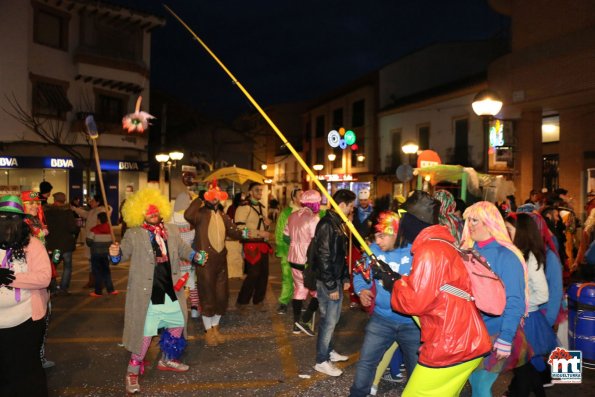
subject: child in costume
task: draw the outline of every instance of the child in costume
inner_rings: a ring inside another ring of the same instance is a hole
[[[101,297],[104,285],[109,295],[116,295],[120,292],[114,289],[109,266],[108,251],[109,247],[113,241],[111,237],[110,228],[108,221],[107,213],[102,212],[97,215],[97,225],[92,228],[86,238],[86,243],[90,248],[91,256],[92,270],[94,277],[94,291],[88,294],[93,297]]]
[[[181,372],[187,371],[190,367],[179,360],[185,349],[186,341],[184,337],[187,320],[186,302],[180,279],[184,277],[180,267],[180,259],[185,258],[197,264],[203,265],[206,261],[206,252],[195,252],[190,246],[183,242],[176,226],[164,223],[162,219],[169,219],[172,211],[168,199],[157,190],[152,188],[146,188],[138,191],[128,198],[123,208],[123,213],[128,229],[120,244],[114,243],[108,249],[113,263],[130,260],[130,266],[126,299],[123,344],[132,354],[127,370],[126,379],[126,392],[135,393],[140,391],[138,377],[143,371],[143,360],[153,337],[158,334],[158,329],[165,328],[161,336],[160,344],[162,355],[157,366],[157,370]]]
[[[225,337],[219,331],[220,318],[226,313],[229,297],[227,259],[227,250],[225,246],[226,236],[236,240],[241,238],[243,232],[237,228],[228,216],[224,213],[220,203],[227,201],[228,194],[220,190],[215,179],[208,190],[204,195],[204,203],[199,199],[195,199],[184,213],[184,217],[195,230],[195,235],[193,245],[194,249],[206,251],[209,257],[209,263],[197,269],[198,290],[201,302],[203,324],[206,331],[205,339],[207,346],[216,346],[225,342]]]

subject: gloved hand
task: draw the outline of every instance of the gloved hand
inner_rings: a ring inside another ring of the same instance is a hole
[[[499,359],[505,359],[509,357],[511,353],[511,343],[505,341],[499,338],[495,341],[493,348],[493,352],[494,350],[496,353],[496,357]]]
[[[8,286],[9,285],[13,282],[15,278],[13,270],[6,268],[0,268],[0,285],[4,285]]]
[[[197,265],[201,266],[205,265],[208,259],[208,255],[206,251],[202,250],[201,250],[197,252],[196,252],[193,258],[192,262]]]
[[[401,278],[401,275],[397,272],[393,271],[387,263],[383,261],[378,259],[374,259],[371,264],[373,266],[374,272],[373,277],[378,280],[381,280],[383,286],[387,291],[392,292],[393,286],[395,282]]]

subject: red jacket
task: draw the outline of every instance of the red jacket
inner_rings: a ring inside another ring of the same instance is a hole
[[[436,225],[424,229],[415,240],[412,246],[413,262],[410,274],[395,283],[392,294],[391,303],[393,309],[402,313],[419,316],[421,327],[421,345],[419,357],[419,363],[429,367],[445,367],[455,365],[487,354],[492,346],[489,335],[479,312],[474,303],[453,295],[438,290],[446,283],[471,293],[471,285],[467,272],[459,255],[454,249],[443,242],[429,240],[429,238],[439,238],[455,242],[446,227]]]

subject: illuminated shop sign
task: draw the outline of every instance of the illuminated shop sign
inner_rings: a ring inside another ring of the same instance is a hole
[[[352,176],[354,175],[348,174],[327,174],[325,175],[320,175],[319,178],[321,180],[325,180],[329,182],[348,181],[353,181],[358,180]]]
[[[64,158],[50,158],[49,161],[49,168],[74,168],[74,163],[72,159]]]
[[[14,157],[0,157],[0,167],[18,167],[18,162],[16,158]]]
[[[134,170],[138,171],[139,170],[139,166],[138,163],[134,162],[119,162],[118,168],[120,169],[118,170]]]

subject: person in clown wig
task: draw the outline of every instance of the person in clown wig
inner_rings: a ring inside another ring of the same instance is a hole
[[[124,347],[132,353],[128,366],[125,380],[127,393],[136,393],[140,391],[138,377],[143,371],[143,360],[154,336],[158,334],[159,328],[165,328],[161,335],[160,344],[162,355],[157,366],[157,370],[181,372],[187,371],[190,367],[179,360],[185,349],[186,341],[184,337],[187,320],[186,301],[183,288],[184,275],[180,267],[180,259],[185,258],[198,265],[204,265],[208,258],[204,251],[196,252],[187,244],[182,241],[177,227],[163,222],[171,216],[172,210],[167,198],[154,188],[146,188],[138,191],[128,198],[122,210],[128,228],[121,242],[112,244],[108,250],[113,263],[130,260],[130,265],[126,298],[123,340]]]
[[[227,260],[227,250],[225,246],[226,237],[237,240],[242,237],[243,231],[237,228],[230,218],[224,213],[221,205],[229,196],[216,185],[218,181],[214,180],[209,189],[204,195],[204,206],[200,199],[195,199],[184,213],[184,217],[195,230],[195,235],[193,243],[193,247],[207,252],[209,260],[207,265],[197,269],[198,292],[201,302],[202,318],[206,333],[205,341],[207,345],[213,347],[225,342],[225,337],[219,331],[220,318],[226,313],[229,296]]]

